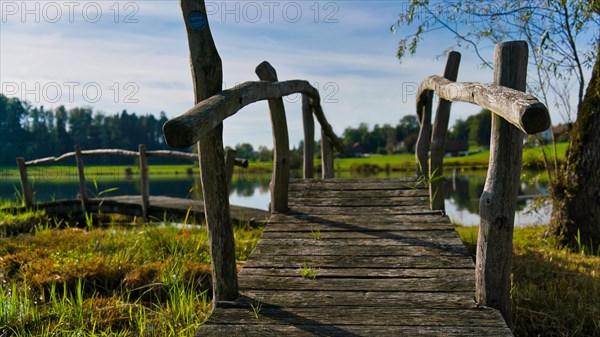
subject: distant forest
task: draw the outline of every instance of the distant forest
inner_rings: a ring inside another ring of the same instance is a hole
[[[59,106],[52,110],[46,110],[43,106],[35,107],[14,97],[10,98],[0,94],[0,165],[15,165],[15,158],[21,156],[28,160],[51,156],[56,156],[73,151],[75,145],[80,145],[82,149],[117,148],[137,151],[139,144],[146,144],[148,150],[165,149],[170,148],[165,144],[162,134],[162,126],[167,120],[166,114],[161,112],[159,119],[152,115],[137,115],[124,110],[120,113],[110,116],[94,112],[91,107],[78,107],[66,110],[64,106]],[[87,157],[85,162],[113,164],[131,163],[131,158],[113,157]],[[164,160],[163,158],[155,158],[153,162]]]
[[[15,97],[10,98],[0,94],[0,165],[15,165],[15,158],[22,155],[27,160],[58,155],[72,151],[74,145],[80,145],[83,149],[116,148],[136,151],[139,144],[145,144],[148,150],[172,149],[165,144],[162,132],[162,126],[168,119],[163,111],[158,118],[152,115],[139,115],[125,111],[110,116],[96,112],[91,107],[78,107],[67,110],[63,105],[47,110],[42,106],[36,107]],[[357,128],[347,127],[341,135],[341,139],[346,148],[346,153],[351,156],[361,153],[372,153],[387,154],[408,152],[413,154],[418,134],[419,126],[415,115],[409,115],[401,118],[395,127],[389,124],[375,125],[371,128],[365,123],[361,123]],[[455,124],[449,131],[448,139],[465,140],[483,147],[489,146],[491,119],[491,113],[482,111],[478,114],[470,116],[465,120],[457,120]],[[238,157],[254,160],[267,161],[272,159],[272,151],[264,145],[255,150],[250,143],[235,145]],[[96,164],[131,164],[131,158],[111,157],[91,157],[85,161]],[[292,149],[292,157],[301,157],[303,142]],[[156,158],[151,162],[156,163],[172,162],[170,158]],[[291,161],[300,163],[301,159]]]

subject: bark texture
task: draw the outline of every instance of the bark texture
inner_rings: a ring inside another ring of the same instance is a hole
[[[553,187],[553,212],[551,224],[548,230],[548,234],[555,236],[560,244],[574,247],[578,246],[577,239],[579,238],[581,244],[590,245],[595,249],[600,245],[600,59],[597,58],[584,99],[578,110],[578,117],[571,132],[566,162],[562,167],[559,177]],[[600,44],[597,51],[600,52]]]

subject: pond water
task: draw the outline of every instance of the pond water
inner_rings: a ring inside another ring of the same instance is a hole
[[[446,212],[453,221],[463,225],[478,225],[479,221],[478,211],[479,201],[485,182],[485,171],[476,171],[455,169],[448,172],[445,181],[445,200]],[[537,196],[548,194],[546,183],[530,179],[521,181],[518,200],[518,208],[515,215],[515,226],[543,225],[549,221],[551,206],[548,202],[540,202]],[[232,204],[267,210],[270,200],[269,189],[270,175],[245,173],[241,171],[235,173],[229,198]],[[58,175],[38,174],[30,176],[30,180],[36,201],[48,201],[75,198],[78,194],[78,177],[74,174]],[[150,175],[150,195],[164,195],[176,197],[200,199],[200,179],[194,174],[178,174]],[[108,174],[104,172],[97,175],[87,173],[89,197],[140,194],[139,179],[137,175],[126,177],[123,173]],[[13,175],[2,175],[0,179],[0,198],[4,199],[15,200],[20,198],[20,183],[18,177]],[[393,173],[389,175],[381,174],[373,176],[380,178],[406,176],[406,173]],[[346,173],[343,177],[358,177]]]

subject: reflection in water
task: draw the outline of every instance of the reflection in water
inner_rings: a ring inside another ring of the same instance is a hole
[[[471,171],[466,174],[461,174],[455,169],[449,177],[444,180],[444,187],[446,211],[450,218],[460,224],[465,225],[479,225],[479,199],[483,191],[485,183],[485,173]],[[519,188],[517,203],[517,210],[515,214],[515,226],[545,225],[550,219],[551,207],[551,203],[547,200],[539,202],[538,197],[548,195],[547,184],[537,181],[521,181]]]
[[[457,169],[448,174],[444,184],[446,209],[449,217],[458,223],[465,225],[477,225],[479,221],[478,213],[479,205],[479,198],[483,190],[485,182],[485,171],[472,171],[462,172]],[[269,184],[270,180],[270,174],[245,174],[234,175],[230,191],[230,203],[237,205],[267,210],[270,202]],[[535,196],[547,195],[546,183],[537,182],[522,182],[519,191],[518,209],[515,218],[515,226],[541,225],[549,221],[551,206],[548,202],[543,203],[535,202]],[[201,199],[201,187],[198,175],[178,174],[180,175],[150,175],[150,195],[161,195],[184,198]],[[78,180],[77,175],[53,178],[30,177],[36,201],[48,201],[75,198],[78,194]],[[87,181],[90,198],[97,196],[134,195],[140,195],[139,177],[135,175],[126,179],[122,174],[117,175],[98,176],[96,184],[92,181]],[[9,177],[3,176],[0,180],[0,197],[4,199],[15,200],[20,190],[20,184],[17,177]],[[375,176],[380,178],[393,177],[406,177],[408,173],[395,173],[390,174],[381,173]],[[101,193],[113,187],[118,190],[108,193]],[[356,176],[343,175],[348,178]]]

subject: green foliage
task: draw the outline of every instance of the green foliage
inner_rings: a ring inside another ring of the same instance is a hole
[[[371,131],[366,123],[362,123],[356,128],[348,127],[343,131],[342,141],[346,148],[348,153],[367,153],[390,154],[398,152],[401,144],[404,151],[414,153],[414,149],[419,129],[417,118],[413,115],[405,115],[395,127],[388,124],[381,126],[376,124]]]
[[[77,229],[58,223],[62,229],[51,226],[37,226],[35,232],[0,239],[0,330],[15,336],[52,336],[56,335],[109,336],[191,336],[209,313],[211,308],[209,295],[210,255],[208,251],[208,237],[205,226],[188,225],[183,227],[169,224],[154,225]],[[237,225],[234,229],[237,260],[245,260],[258,240],[263,229]]]
[[[600,256],[557,248],[555,241],[542,239],[546,227],[514,228],[514,253],[512,271],[512,286],[511,297],[514,325],[513,330],[516,336],[600,336],[600,307],[596,301],[600,296]],[[466,227],[458,226],[456,228],[462,240],[469,248],[470,253],[474,255],[477,242],[478,227]]]
[[[0,93],[0,165],[13,165],[16,157],[21,156],[32,159],[58,155],[72,151],[74,145],[79,145],[84,149],[109,148],[117,148],[131,150],[137,150],[138,144],[146,144],[147,150],[168,149],[162,135],[162,126],[167,120],[166,113],[161,113],[159,119],[152,115],[145,115],[139,116],[134,113],[129,113],[125,110],[119,114],[111,115],[105,115],[94,111],[89,107],[77,107],[67,110],[62,106],[57,107],[53,110],[46,110],[42,107],[33,107],[28,102],[22,101],[15,97],[9,98]],[[107,164],[106,159],[101,157],[86,158],[86,164]],[[110,164],[131,164],[131,159],[118,157],[112,157]],[[156,158],[153,162],[172,162],[172,159]]]

